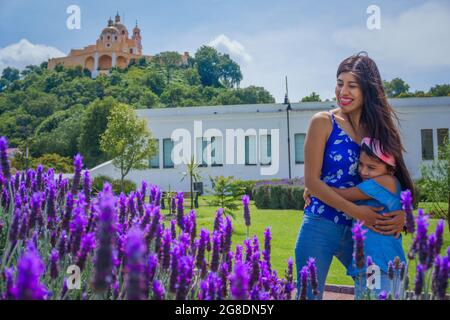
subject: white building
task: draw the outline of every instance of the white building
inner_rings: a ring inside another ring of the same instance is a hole
[[[142,109],[137,111],[139,117],[145,118],[158,144],[158,153],[150,162],[147,170],[130,172],[126,178],[139,184],[143,179],[152,184],[157,184],[164,190],[189,191],[189,179],[180,180],[187,168],[184,164],[174,164],[173,149],[183,145],[171,139],[172,134],[179,128],[190,134],[192,149],[198,163],[204,163],[200,170],[205,190],[210,188],[209,176],[224,175],[246,180],[257,180],[289,177],[289,165],[291,170],[291,177],[302,177],[304,173],[303,143],[310,119],[316,112],[335,108],[334,102],[314,102],[312,103],[292,103],[289,113],[290,161],[288,155],[288,126],[286,105],[282,104],[239,105],[171,108],[157,109]],[[405,161],[414,179],[420,177],[420,164],[424,161],[430,161],[438,157],[438,147],[442,142],[444,137],[449,135],[450,121],[450,97],[437,97],[435,98],[406,98],[388,100],[399,115],[403,142],[407,151]],[[120,177],[119,173],[109,161],[91,170],[93,176],[106,175],[116,178]],[[227,129],[232,131],[239,129],[248,130],[241,139],[227,139]],[[241,164],[236,164],[237,160],[230,161],[231,153],[241,150]],[[275,171],[270,175],[264,175],[264,169]],[[234,140],[234,148],[227,144]],[[279,164],[275,162],[277,153],[279,157]],[[198,129],[200,122],[202,129]]]

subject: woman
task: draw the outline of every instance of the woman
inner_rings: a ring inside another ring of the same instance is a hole
[[[361,182],[357,169],[362,137],[368,136],[379,140],[386,152],[391,153],[395,150],[403,150],[398,130],[394,122],[396,115],[388,103],[378,69],[374,61],[363,52],[342,61],[337,70],[337,82],[335,90],[336,100],[339,108],[315,114],[311,121],[305,141],[305,187],[311,195],[309,205],[305,207],[303,223],[299,233],[295,251],[298,280],[302,268],[310,257],[316,258],[319,295],[315,296],[308,289],[308,299],[322,299],[326,277],[334,255],[346,268],[352,262],[353,245],[351,229],[353,218],[362,221],[366,227],[382,234],[391,235],[401,231],[405,222],[404,212],[400,210],[381,215],[376,213],[384,208],[356,204],[345,199],[332,189],[352,187]]]

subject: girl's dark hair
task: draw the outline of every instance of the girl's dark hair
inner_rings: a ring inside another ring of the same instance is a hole
[[[395,175],[399,180],[403,189],[409,189],[414,197],[414,185],[404,162],[403,153],[405,150],[402,144],[398,128],[399,120],[395,112],[388,102],[381,77],[376,63],[369,57],[366,52],[361,52],[342,61],[338,68],[336,78],[343,72],[348,72],[354,75],[358,82],[363,94],[363,106],[361,116],[361,124],[370,138],[379,139],[381,151],[384,153],[393,155],[396,161],[396,171]]]

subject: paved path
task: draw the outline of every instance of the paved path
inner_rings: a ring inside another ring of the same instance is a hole
[[[333,292],[325,291],[324,293],[323,300],[354,300],[354,296],[350,294],[348,294]]]

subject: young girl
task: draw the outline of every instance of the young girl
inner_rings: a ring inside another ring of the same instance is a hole
[[[400,194],[402,190],[409,189],[413,191],[412,182],[401,155],[394,156],[383,152],[378,140],[365,137],[362,141],[358,169],[362,182],[355,187],[343,189],[332,188],[345,199],[355,202],[360,205],[368,205],[376,207],[383,207],[379,214],[401,209]],[[405,262],[405,256],[402,245],[402,238],[400,234],[394,235],[384,235],[362,226],[367,231],[365,235],[364,248],[365,257],[371,256],[374,265],[380,268],[380,276],[379,281],[374,281],[370,291],[376,298],[381,291],[391,292],[394,297],[399,289],[400,281],[392,281],[388,275],[389,262],[393,262],[398,257],[401,262]],[[355,265],[355,258],[346,272],[355,279],[355,299],[362,299],[366,292],[366,264],[363,270],[358,270]]]

